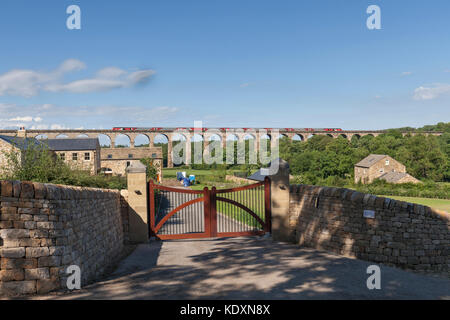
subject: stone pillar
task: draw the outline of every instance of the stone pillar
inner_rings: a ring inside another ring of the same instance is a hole
[[[147,136],[149,140],[149,147],[152,148],[154,147],[154,140],[156,136],[157,135],[151,134],[147,135]]]
[[[209,138],[210,138],[207,134],[203,134],[203,155],[204,157],[205,153],[208,153],[209,155],[209,145],[210,143]]]
[[[185,144],[186,142],[186,146],[185,150],[186,154],[185,158],[186,162],[185,164],[189,166],[190,165],[192,164],[192,157],[191,138],[190,133],[186,133],[188,134],[185,134],[186,138]]]
[[[168,146],[167,163],[167,167],[169,168],[173,168],[173,151],[172,140],[172,136],[169,136],[168,139]]]
[[[256,141],[256,148],[255,152],[257,157],[257,162],[259,162],[261,158],[261,136],[258,130],[255,137]]]
[[[225,149],[226,148],[227,138],[227,137],[226,133],[223,133],[219,136],[221,136],[222,148]],[[224,149],[224,153],[225,153],[225,151]]]
[[[147,185],[146,168],[140,161],[132,164],[126,169],[127,174],[129,214],[129,234],[130,242],[137,243],[144,243],[148,241],[149,237],[148,212],[147,207]]]
[[[17,135],[18,137],[25,138],[27,136],[26,131],[27,130],[23,127],[22,127],[18,130]]]
[[[290,236],[289,207],[290,198],[289,187],[289,164],[284,160],[278,159],[273,162],[278,163],[279,169],[275,174],[269,176],[271,180],[271,201],[272,223],[272,237],[274,241],[291,241]]]

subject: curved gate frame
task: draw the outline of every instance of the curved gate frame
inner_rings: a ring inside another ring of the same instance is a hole
[[[262,235],[271,231],[271,212],[270,189],[270,178],[266,176],[264,181],[240,187],[216,190],[216,186],[212,188],[211,204],[211,208],[213,221],[211,221],[212,233],[212,237],[235,237],[239,236]],[[225,232],[217,232],[217,202],[219,201],[229,203],[245,211],[257,221],[261,226],[262,230],[258,231]],[[234,200],[228,199],[219,195],[222,194],[250,190],[260,186],[264,186],[264,201],[265,213],[264,221],[252,210],[244,205]]]
[[[149,183],[149,220],[150,236],[163,240],[170,239],[204,238],[217,237],[230,237],[252,235],[261,235],[265,233],[271,232],[271,207],[270,178],[266,176],[264,181],[240,187],[227,189],[222,189],[218,190],[214,186],[211,191],[206,187],[201,191],[169,187],[156,184],[151,181]],[[204,202],[204,227],[205,229],[203,233],[160,235],[158,233],[161,227],[173,216],[183,209],[197,202]],[[239,208],[245,211],[257,221],[261,226],[262,230],[237,232],[218,232],[217,227],[217,201],[226,202]],[[180,205],[171,211],[156,225],[155,209],[155,189],[172,192],[203,195],[203,196],[186,202]],[[252,210],[239,202],[220,196],[222,194],[242,191],[256,188],[264,185],[264,221]]]
[[[209,237],[210,221],[209,213],[210,209],[210,192],[207,187],[200,191],[169,187],[168,187],[153,183],[150,179],[149,186],[149,219],[150,237],[155,237],[162,240],[171,239],[201,238]],[[204,224],[205,232],[201,233],[187,234],[163,235],[158,235],[158,232],[167,220],[178,212],[191,205],[200,202],[204,202]],[[156,225],[155,209],[155,189],[185,194],[202,194],[203,196],[199,198],[188,201],[177,207],[170,212]]]

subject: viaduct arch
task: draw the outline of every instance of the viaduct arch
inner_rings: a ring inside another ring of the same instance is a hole
[[[227,141],[233,142],[240,141],[244,141],[247,136],[252,136],[255,146],[256,151],[260,150],[261,141],[266,134],[270,140],[271,147],[275,144],[277,139],[286,137],[292,141],[305,141],[312,135],[324,135],[336,139],[340,137],[351,141],[353,137],[359,138],[369,135],[375,137],[388,131],[384,130],[372,130],[365,131],[352,130],[330,131],[278,128],[247,128],[243,129],[233,128],[206,128],[193,130],[193,128],[180,129],[174,128],[162,128],[157,130],[147,129],[139,129],[131,131],[84,129],[46,130],[26,130],[26,137],[50,139],[61,138],[99,138],[100,136],[109,138],[110,142],[110,148],[115,148],[118,137],[124,135],[129,139],[130,148],[136,148],[136,137],[143,136],[148,138],[149,147],[154,147],[155,143],[155,138],[160,135],[165,136],[168,142],[168,167],[173,167],[173,141],[180,141],[179,137],[182,136],[181,143],[186,143],[186,162],[191,164],[192,154],[191,145],[194,135],[198,135],[202,138],[203,144],[203,150],[207,150],[212,140],[220,140],[222,147],[226,146]],[[403,137],[408,134],[413,135],[419,134],[439,136],[443,134],[442,132],[402,132]],[[0,135],[17,136],[19,131],[13,130],[0,130]]]

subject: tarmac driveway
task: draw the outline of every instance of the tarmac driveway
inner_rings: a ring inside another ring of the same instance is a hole
[[[274,242],[270,239],[259,237],[240,237],[242,238],[159,241],[154,241],[149,244],[139,245],[129,257],[122,261],[116,271],[107,280],[90,285],[77,292],[36,297],[40,299],[236,299],[370,299],[450,299],[450,280],[420,275],[381,265],[381,290],[369,290],[365,284],[370,275],[366,273],[367,267],[373,263],[341,257],[336,255],[294,245]]]

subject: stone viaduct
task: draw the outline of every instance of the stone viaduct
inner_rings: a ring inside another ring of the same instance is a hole
[[[184,141],[187,143],[186,148],[187,153],[186,158],[187,163],[190,163],[191,157],[191,142],[198,141],[203,141],[205,150],[211,140],[220,140],[225,148],[226,141],[242,141],[246,139],[254,139],[255,143],[255,150],[259,150],[260,142],[261,139],[270,139],[272,145],[279,138],[286,137],[292,140],[305,141],[315,135],[325,135],[335,138],[342,137],[352,141],[352,137],[360,138],[367,135],[375,137],[388,131],[386,130],[345,130],[305,129],[283,128],[155,128],[149,129],[129,128],[133,130],[93,129],[73,129],[51,130],[27,130],[21,133],[29,137],[46,139],[63,138],[99,138],[103,146],[105,140],[109,140],[109,147],[114,148],[122,142],[124,138],[128,140],[127,145],[132,148],[136,147],[136,142],[137,138],[146,140],[145,144],[154,147],[155,141],[159,142],[168,143],[168,167],[173,167],[173,160],[172,149],[174,141]],[[415,135],[419,134],[440,136],[443,132],[402,132],[404,136],[408,134]],[[7,135],[14,136],[18,134],[17,130],[0,130],[0,135]],[[121,142],[117,142],[120,136]]]

